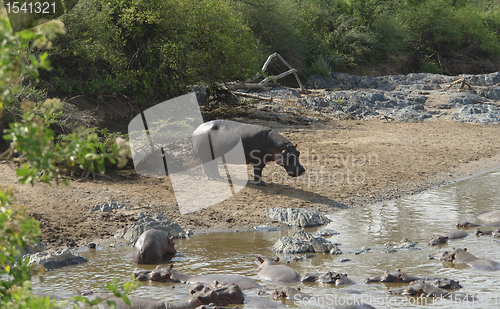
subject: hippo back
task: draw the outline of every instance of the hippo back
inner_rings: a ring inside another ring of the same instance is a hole
[[[142,264],[153,264],[159,262],[166,255],[173,255],[177,252],[174,247],[174,242],[168,236],[165,232],[153,229],[151,229],[146,231],[139,237],[134,246],[133,258],[135,263]]]

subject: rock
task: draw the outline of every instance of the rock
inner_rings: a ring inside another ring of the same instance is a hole
[[[27,254],[23,256],[23,260],[29,258],[30,260],[29,265],[34,265],[37,270],[40,265],[44,267],[48,270],[50,270],[66,266],[79,264],[90,261],[88,259],[82,256],[75,254],[72,250],[68,249],[61,249],[57,251],[52,251],[42,252],[31,254]]]
[[[254,229],[258,231],[277,231],[277,228],[273,227],[270,227],[266,225],[261,225],[259,226],[254,226]]]
[[[332,221],[325,216],[314,211],[305,209],[289,208],[276,208],[272,207],[265,210],[265,214],[271,219],[286,223],[291,226],[300,227],[310,227],[314,226],[323,225]]]
[[[207,91],[207,86],[203,85],[193,85],[187,87],[187,92],[195,92],[199,105],[204,103],[208,100]]]
[[[319,231],[318,231],[314,234],[317,236],[326,237],[340,234],[340,233],[335,231],[331,229],[324,229]]]
[[[368,252],[372,249],[368,247],[362,247],[364,248],[354,251],[354,254],[358,255],[359,254],[366,252]]]
[[[498,106],[489,104],[472,104],[463,106],[458,112],[451,115],[451,119],[456,121],[463,122],[469,122],[486,124],[493,123],[500,123],[500,109]]]
[[[185,231],[181,228],[179,224],[168,220],[164,214],[160,213],[153,218],[147,215],[146,215],[141,219],[136,222],[130,224],[123,229],[116,232],[114,236],[116,238],[122,238],[130,242],[134,243],[139,237],[142,233],[150,229],[155,229],[165,231],[171,236],[175,238],[186,238],[187,236]]]
[[[113,210],[120,209],[125,208],[123,209],[129,210],[129,207],[123,204],[120,204],[116,202],[113,201],[109,203],[105,202],[101,204],[97,204],[89,211],[92,212],[98,211],[105,212],[112,212]]]
[[[342,251],[335,245],[330,251],[329,253],[332,255],[337,255],[342,254]]]
[[[384,247],[388,250],[385,252],[395,252],[392,250],[406,249],[419,250],[421,249],[415,246],[419,243],[417,242],[413,242],[407,239],[408,238],[403,238],[400,243],[393,242],[389,242],[384,244]]]
[[[302,230],[296,232],[295,231],[291,237],[287,236],[283,237],[276,242],[273,246],[273,250],[278,253],[284,253],[289,254],[310,252],[321,253],[325,253],[330,252],[333,250],[339,250],[336,245],[327,240],[322,237],[314,236]]]
[[[492,123],[500,123],[500,109],[497,103],[500,99],[500,72],[490,74],[447,76],[438,74],[418,73],[413,73],[406,75],[398,75],[374,77],[352,75],[344,73],[330,73],[330,77],[311,76],[307,84],[309,88],[325,89],[319,96],[317,91],[311,96],[304,96],[297,101],[298,104],[308,109],[333,118],[342,118],[351,117],[355,119],[368,119],[383,115],[390,116],[397,121],[414,122],[445,117],[447,119],[462,122],[471,122],[487,124]],[[442,109],[438,112],[427,110],[423,107],[430,95],[438,95],[449,102],[439,104],[433,108]],[[460,78],[464,78],[475,89],[467,91],[460,90],[460,85],[455,85],[445,91],[443,89]],[[451,113],[450,108],[458,108],[458,112]]]
[[[432,114],[427,111],[424,110],[423,105],[417,104],[418,105],[413,105],[397,110],[394,114],[390,114],[396,121],[405,122],[417,122],[425,120],[427,118],[431,118]]]

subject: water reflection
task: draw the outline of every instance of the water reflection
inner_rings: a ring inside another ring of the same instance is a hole
[[[301,273],[308,272],[333,271],[345,273],[358,284],[347,287],[335,287],[310,283],[293,285],[312,295],[330,295],[334,297],[356,297],[367,302],[371,301],[376,308],[435,308],[498,308],[496,301],[500,281],[498,272],[484,272],[464,266],[427,260],[426,256],[454,247],[466,247],[476,256],[500,261],[497,256],[500,244],[488,236],[478,237],[471,234],[463,239],[450,241],[448,245],[428,246],[429,237],[436,233],[442,234],[455,229],[454,224],[460,221],[476,221],[476,213],[497,209],[500,198],[500,170],[416,195],[342,211],[329,215],[332,221],[327,227],[341,233],[330,238],[332,242],[341,243],[340,247],[345,253],[341,255],[318,254],[313,258],[287,264]],[[258,281],[256,277],[258,270],[255,263],[258,256],[268,257],[274,256],[271,247],[280,237],[291,234],[294,230],[287,231],[201,234],[182,240],[176,240],[178,255],[171,261],[176,269],[189,274],[231,273],[249,276],[270,289],[281,285]],[[136,266],[132,261],[132,248],[124,247],[82,252],[91,262],[48,272],[42,277],[35,276],[34,287],[36,292],[53,293],[64,297],[74,295],[75,290],[92,290],[96,292],[104,291],[103,286],[115,277],[123,282],[128,280]],[[442,276],[459,280],[464,287],[462,291],[479,297],[481,304],[458,304],[448,300],[436,301],[426,304],[402,304],[408,297],[389,297],[387,291],[393,284],[364,284],[365,278],[396,269],[418,276]],[[154,283],[146,283],[133,294],[167,300],[178,299],[181,294],[187,293],[188,287],[181,284]],[[404,237],[417,242],[419,250],[401,250],[395,253],[385,253],[384,243],[391,241],[399,242]],[[358,254],[350,253],[367,246],[372,249],[368,252]],[[286,301],[287,307],[294,307],[294,302]],[[257,297],[254,290],[246,294]],[[153,269],[156,265],[140,267]],[[340,262],[347,257],[350,261]],[[307,229],[312,232],[318,229]]]

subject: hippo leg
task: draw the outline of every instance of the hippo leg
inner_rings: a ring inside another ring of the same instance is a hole
[[[203,164],[203,169],[206,176],[209,180],[219,179],[223,179],[220,175],[219,173],[218,166],[219,161],[218,160],[214,160]]]
[[[251,181],[251,183],[261,186],[265,186],[267,184],[263,181],[262,180],[262,169],[263,169],[265,165],[261,165],[259,166],[254,166],[254,181]]]

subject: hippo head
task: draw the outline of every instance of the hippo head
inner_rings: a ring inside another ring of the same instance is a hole
[[[213,303],[217,305],[242,304],[244,301],[244,295],[239,286],[233,283],[229,284],[221,284],[215,280],[212,285],[208,286],[204,284],[198,284],[190,293],[194,295],[198,299],[200,303],[205,304],[209,304]]]
[[[465,252],[467,252],[467,248],[462,248],[464,249],[458,248],[453,248],[453,250],[451,251],[444,251],[444,252],[433,255],[429,255],[427,259],[434,259],[442,261],[453,262],[457,259],[457,254],[462,254]]]
[[[283,160],[280,165],[286,169],[288,175],[295,177],[299,177],[305,173],[305,168],[300,164],[299,160],[300,152],[296,148],[297,145],[286,145],[281,153]]]
[[[258,257],[257,264],[260,267],[258,268],[263,268],[267,266],[274,265],[278,265],[279,259],[279,257],[275,258],[277,259],[268,258],[264,259],[260,257]]]
[[[430,243],[429,241],[428,245],[434,245],[443,244],[447,243],[447,242],[449,238],[448,236],[434,235],[430,238]]]
[[[478,226],[478,224],[473,223],[465,221],[466,222],[457,223],[456,226],[458,228],[468,228]]]

